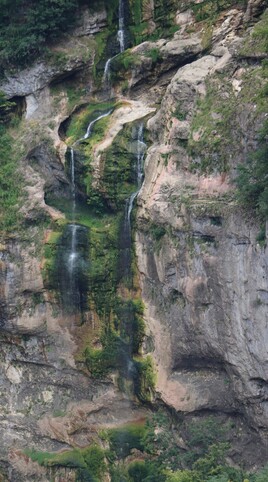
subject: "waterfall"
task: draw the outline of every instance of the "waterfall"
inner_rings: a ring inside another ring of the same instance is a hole
[[[112,109],[107,112],[99,116],[94,120],[90,122],[87,128],[87,130],[83,138],[79,140],[87,139],[89,138],[92,132],[92,128],[96,122],[105,117],[109,116],[111,114],[112,110]]]
[[[124,0],[119,0],[119,22],[118,26],[117,39],[119,43],[120,49],[120,53],[124,52],[125,48],[125,11]],[[102,82],[103,88],[104,86],[105,91],[109,91],[111,88],[110,82],[111,78],[111,63],[114,58],[118,55],[119,55],[117,52],[117,54],[107,60],[105,64],[104,72]]]
[[[87,264],[88,241],[88,231],[86,227],[75,223],[71,223],[66,226],[61,241],[61,245],[57,258],[57,273],[61,297],[62,306],[64,311],[69,314],[82,313],[87,307],[87,291],[88,285],[87,276],[88,262]]]
[[[71,189],[73,201],[75,202],[75,156],[73,146],[71,149]]]
[[[130,279],[131,269],[131,215],[133,208],[134,202],[140,190],[142,185],[143,175],[143,163],[146,146],[143,139],[143,135],[144,127],[142,122],[139,127],[137,132],[136,161],[135,169],[137,189],[131,196],[127,199],[125,208],[123,225],[122,232],[121,245],[122,253],[120,261],[122,278]]]
[[[73,275],[75,258],[77,257],[76,248],[76,242],[77,224],[71,224],[69,225],[71,232],[71,248],[68,259],[68,267],[67,265],[70,281],[70,286],[73,282]],[[71,181],[72,204],[72,220],[74,223],[75,217],[76,204],[75,181],[75,153],[73,147],[71,149],[70,167]]]
[[[120,52],[123,52],[125,49],[125,25],[124,6],[124,0],[119,0],[119,28],[117,36],[119,42],[120,48]]]
[[[104,87],[105,90],[110,90],[111,71],[111,62],[112,58],[109,58],[106,63],[105,65],[103,77],[102,83]]]
[[[72,223],[68,224],[65,229],[62,240],[62,248],[58,258],[58,267],[59,283],[62,300],[62,305],[65,311],[69,313],[81,312],[85,304],[85,284],[83,287],[80,279],[83,279],[83,274],[85,262],[84,258],[81,255],[81,246],[86,245],[87,229],[84,227],[75,223],[76,213],[76,190],[75,167],[75,152],[73,147],[71,147],[70,154],[70,173],[72,202],[71,215]]]
[[[77,214],[77,208],[76,204],[77,200],[76,173],[76,154],[74,146],[86,139],[91,135],[94,124],[99,120],[111,114],[112,110],[107,111],[89,123],[85,135],[73,144],[70,150],[70,179],[72,200],[71,213],[71,221],[66,227],[63,234],[61,242],[61,249],[59,250],[57,263],[58,281],[61,295],[63,310],[69,313],[82,313],[87,307],[87,297],[88,281],[87,276],[88,264],[87,260],[88,252],[88,229],[84,226],[76,222]]]
[[[136,180],[138,189],[131,195],[127,203],[128,204],[127,215],[127,219],[129,224],[130,224],[131,214],[133,207],[134,201],[138,194],[141,188],[143,177],[143,161],[146,148],[146,145],[143,140],[143,132],[144,128],[142,123],[139,127],[138,130],[137,143],[136,166]]]

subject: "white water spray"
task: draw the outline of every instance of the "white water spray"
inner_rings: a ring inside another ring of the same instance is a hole
[[[124,6],[124,0],[119,0],[119,29],[117,35],[118,40],[120,47],[120,52],[123,52],[125,49],[125,25]]]
[[[146,147],[146,145],[143,140],[143,124],[140,124],[138,131],[137,139],[136,158],[136,166],[135,164],[137,190],[127,199],[125,209],[124,217],[124,221],[121,240],[122,242],[122,254],[121,261],[122,277],[128,279],[130,278],[131,274],[131,215],[133,208],[134,202],[137,196],[140,191],[142,185],[143,173],[143,163]]]
[[[143,177],[143,163],[146,146],[143,139],[143,132],[144,128],[143,124],[140,124],[138,131],[137,141],[137,145],[136,168],[136,176],[137,186],[138,188],[130,197],[127,204],[128,204],[127,217],[129,224],[130,222],[131,212],[132,212],[134,201],[138,194],[141,188]]]
[[[111,78],[111,62],[112,58],[109,58],[106,63],[105,66],[104,71],[103,78],[102,82],[105,89],[106,90],[110,90]]]
[[[109,116],[111,114],[112,110],[109,110],[109,111],[103,114],[102,114],[94,120],[89,123],[87,130],[84,136],[81,140],[89,138],[92,132],[92,128],[96,122],[105,117]]]

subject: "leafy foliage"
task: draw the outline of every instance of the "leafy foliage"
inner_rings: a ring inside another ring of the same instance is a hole
[[[14,106],[16,106],[16,103],[11,101],[7,99],[4,93],[0,91],[0,124],[7,123],[10,119],[10,114]]]
[[[18,0],[0,0],[0,7],[1,12],[0,23],[0,58],[2,67],[21,66],[26,65],[29,59],[32,60],[36,58],[45,51],[45,48],[48,41],[52,41],[73,25],[78,4],[78,0],[44,0],[41,2]]]
[[[193,2],[192,7],[197,21],[201,21],[210,18],[214,16],[223,10],[229,8],[233,5],[241,4],[242,6],[247,4],[245,0],[204,0],[200,3]]]

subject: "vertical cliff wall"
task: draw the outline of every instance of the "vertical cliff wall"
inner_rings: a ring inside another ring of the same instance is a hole
[[[126,51],[119,53],[117,1],[97,12],[83,7],[79,25],[61,42],[53,46],[49,61],[45,58],[22,70],[7,73],[0,88],[17,105],[7,126],[1,155],[8,167],[6,177],[18,181],[4,188],[13,193],[1,213],[0,301],[1,313],[1,461],[4,480],[16,481],[79,480],[120,480],[131,480],[131,463],[148,464],[140,480],[145,480],[153,466],[156,477],[171,477],[170,470],[193,469],[196,455],[204,455],[201,442],[191,442],[192,428],[205,422],[225,429],[227,435],[209,435],[210,442],[229,442],[228,464],[254,469],[267,462],[267,251],[264,219],[238,202],[235,182],[239,164],[243,164],[260,143],[259,133],[267,114],[266,78],[267,74],[265,29],[267,18],[264,1],[234,2],[168,2],[168,6],[161,1],[129,1],[124,4]],[[142,189],[137,178],[137,159],[142,125],[146,147]],[[75,292],[80,301],[71,303],[70,268],[65,262],[79,256],[75,271]],[[89,464],[97,443],[103,472],[98,472]],[[128,213],[133,231],[127,242],[123,234]],[[158,434],[171,433],[169,452]],[[83,234],[74,243],[75,225]],[[193,461],[185,457],[194,443]],[[109,58],[109,77],[102,77]],[[166,415],[153,416],[160,406]],[[130,201],[137,204],[137,210],[129,211]],[[155,448],[150,445],[152,426]],[[108,432],[122,427],[124,432]]]

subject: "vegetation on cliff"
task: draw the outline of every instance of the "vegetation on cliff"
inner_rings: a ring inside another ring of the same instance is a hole
[[[268,473],[268,467],[255,474],[250,474],[242,469],[231,467],[226,462],[226,458],[229,447],[228,438],[230,430],[234,433],[235,427],[231,429],[228,422],[221,423],[217,417],[193,418],[190,422],[186,420],[178,424],[180,429],[174,427],[171,417],[159,410],[147,419],[113,428],[102,430],[99,435],[106,449],[95,444],[83,449],[75,449],[56,454],[26,450],[25,454],[33,460],[46,467],[68,467],[76,470],[76,482],[83,482],[88,481],[101,482],[108,472],[112,482],[266,482]],[[188,448],[182,445],[180,435],[188,432]]]
[[[1,231],[13,231],[15,226],[18,228],[18,224],[20,217],[18,210],[18,204],[22,189],[22,184],[21,177],[17,171],[18,166],[16,154],[14,150],[14,141],[11,135],[10,129],[12,122],[12,112],[16,104],[14,102],[7,100],[4,94],[0,92],[0,157],[1,161],[0,178],[0,219]]]
[[[142,356],[142,346],[145,335],[144,310],[135,276],[135,257],[132,249],[128,252],[130,268],[126,276],[122,268],[123,244],[122,236],[126,202],[137,188],[134,169],[135,159],[133,144],[136,139],[137,125],[126,125],[106,150],[98,153],[100,177],[96,176],[95,148],[107,132],[110,117],[98,120],[89,139],[81,139],[88,124],[100,114],[117,106],[112,101],[99,104],[92,102],[90,106],[76,110],[67,129],[67,143],[71,146],[80,138],[75,148],[79,166],[76,179],[78,195],[75,217],[70,208],[72,200],[47,197],[46,202],[66,213],[66,221],[50,223],[52,233],[44,248],[46,289],[59,291],[60,250],[64,249],[63,239],[66,223],[72,221],[87,227],[86,260],[86,278],[83,282],[87,298],[86,310],[94,319],[96,330],[91,339],[85,339],[81,352],[77,356],[93,383],[113,378],[119,389],[135,401],[150,405],[154,397],[155,371],[151,356]],[[120,427],[98,434],[104,446],[93,445],[82,449],[75,448],[61,453],[42,453],[30,450],[24,453],[44,467],[67,467],[76,470],[76,482],[101,482],[108,471],[112,482],[263,482],[268,477],[266,468],[257,475],[248,474],[242,469],[230,467],[227,461],[230,439],[225,435],[229,428],[210,417],[192,422],[173,420],[161,412],[157,412],[141,425]],[[234,152],[237,133],[235,118],[237,102],[246,105],[257,86],[262,87],[260,94],[253,93],[258,107],[257,112],[263,114],[263,99],[267,99],[267,89],[264,85],[264,74],[268,65],[264,63],[257,73],[252,69],[252,83],[244,86],[238,96],[233,92],[231,83],[220,75],[215,76],[207,86],[207,91],[197,104],[192,124],[192,136],[188,143],[188,151],[193,159],[191,170],[205,173],[229,171],[229,152]],[[6,67],[25,65],[31,55],[33,59],[44,53],[48,43],[74,24],[78,1],[45,0],[42,6],[31,2],[8,2],[0,0],[4,14],[0,24],[0,57]],[[0,157],[3,161],[0,174],[1,212],[7,230],[18,226],[18,206],[20,189],[16,173],[17,165],[7,121],[13,105],[0,95]],[[241,201],[257,210],[264,220],[268,215],[267,154],[268,123],[266,122],[258,140],[258,149],[239,170],[237,184]],[[223,0],[214,2],[208,0],[193,4],[197,21],[212,19],[218,12],[238,2]],[[132,1],[133,15],[130,31],[135,42],[148,38],[147,25],[140,25],[142,1]],[[123,80],[130,66],[139,60],[128,51],[120,55],[114,63],[114,81]],[[164,1],[158,0],[156,12],[158,21],[164,18],[164,29],[157,27],[154,34],[157,39],[163,32],[168,36],[173,30],[174,10],[166,15]],[[164,227],[150,223],[151,236],[158,246],[167,232]],[[108,31],[99,37],[99,50],[95,61],[103,60]],[[186,113],[178,107],[175,115],[179,121],[185,120]],[[159,60],[159,51],[152,48],[150,55],[154,63]],[[70,150],[67,155],[66,168],[70,178]],[[81,313],[81,324],[88,322]],[[27,6],[21,21],[22,6]],[[173,427],[178,425],[181,432]]]
[[[79,17],[79,8],[83,5],[98,7],[100,6],[96,0],[44,0],[40,3],[33,0],[1,0],[0,5],[1,14],[0,19],[0,54],[1,66],[0,75],[3,75],[4,70],[13,68],[26,66],[45,53],[48,47],[58,38],[70,30],[76,23]],[[102,0],[101,5],[105,5],[105,3],[110,10],[112,1]]]

